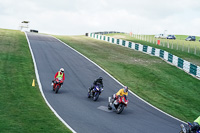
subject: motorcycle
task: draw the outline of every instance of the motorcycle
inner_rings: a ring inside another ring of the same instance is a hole
[[[187,131],[185,130],[187,130],[185,126],[182,124],[179,126],[181,127],[181,131],[178,133],[187,133]],[[191,131],[190,133],[200,133],[200,129],[199,129],[195,132]],[[188,123],[188,127],[191,128],[192,124],[190,122],[186,122]]]
[[[120,97],[120,96],[113,102],[111,98],[112,97],[108,97],[108,109],[111,110],[114,108],[116,109],[116,113],[119,114],[124,110],[124,107],[127,107],[128,101],[127,97],[126,96],[125,94],[124,96]]]
[[[99,94],[100,96],[103,90],[103,88],[98,86],[97,84],[94,88],[93,90],[92,88],[91,92],[89,88],[88,93],[88,98],[92,97],[95,102],[99,97]]]
[[[63,82],[62,78],[56,78],[53,82],[53,91],[55,91],[55,93],[58,93],[59,88],[60,90],[61,85]]]

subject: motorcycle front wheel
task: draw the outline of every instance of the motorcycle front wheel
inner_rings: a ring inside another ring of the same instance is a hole
[[[58,91],[60,87],[58,84],[56,87],[55,93],[58,93]]]
[[[115,113],[120,114],[124,109],[125,105],[124,104],[120,104],[117,109],[117,112]]]
[[[97,100],[99,96],[99,92],[96,92],[94,95],[93,100],[96,101]]]

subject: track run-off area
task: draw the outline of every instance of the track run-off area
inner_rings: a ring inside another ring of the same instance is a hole
[[[131,133],[176,133],[180,131],[180,126],[181,121],[175,119],[144,102],[133,94],[129,93],[129,103],[127,108],[120,114],[116,114],[115,111],[111,111],[107,110],[108,97],[115,93],[123,86],[92,62],[65,44],[61,42],[55,38],[47,35],[32,33],[27,32],[27,37],[32,53],[33,53],[36,70],[36,76],[38,72],[39,85],[41,83],[40,89],[46,101],[50,107],[55,113],[73,132],[84,133],[98,133],[100,132],[109,133],[113,132],[118,133],[122,132]],[[104,90],[97,101],[95,102],[91,99],[87,99],[87,91],[95,79],[100,76],[104,77],[103,78],[104,86]],[[56,95],[52,89],[51,82],[54,77],[54,75],[62,66],[65,70],[66,78],[64,82],[63,86],[59,91]]]

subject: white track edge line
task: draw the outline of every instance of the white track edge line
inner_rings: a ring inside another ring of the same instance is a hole
[[[29,47],[32,57],[34,65],[35,71],[36,76],[40,91],[46,103],[52,111],[61,122],[74,133],[76,133],[76,131],[69,126],[57,113],[48,102],[43,92],[42,86],[40,80],[38,72],[37,67],[34,56],[32,50],[32,48],[31,48],[29,40],[27,35],[26,32],[24,32],[28,43]]]
[[[123,86],[125,86],[121,83],[106,71],[94,62],[81,53],[71,47],[62,41],[53,36],[51,37],[53,37],[70,48],[81,55],[82,56],[94,64],[108,75],[118,83]],[[141,98],[133,92],[130,90],[128,91],[139,99],[141,100],[150,106],[161,112],[166,115],[171,117],[172,118],[181,122],[187,124],[187,123],[169,114],[163,111],[149,103],[143,99]]]

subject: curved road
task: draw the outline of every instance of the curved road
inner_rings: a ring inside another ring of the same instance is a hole
[[[123,132],[130,133],[176,133],[180,131],[179,126],[181,122],[170,117],[155,109],[142,101],[130,93],[129,94],[129,103],[127,108],[121,114],[117,114],[114,112],[110,112],[104,108],[107,107],[107,100],[109,96],[117,92],[122,86],[100,69],[95,65],[79,54],[73,50],[56,39],[52,37],[45,35],[34,33],[27,33],[28,38],[34,55],[37,66],[38,71],[44,94],[46,98],[49,103],[64,121],[78,133],[119,133]],[[87,98],[87,90],[91,85],[94,79],[100,76],[104,77],[104,91],[98,100],[95,102]],[[52,90],[52,86],[50,85],[55,73],[59,70],[60,66],[65,69],[66,79],[63,86],[59,91],[56,95]]]

